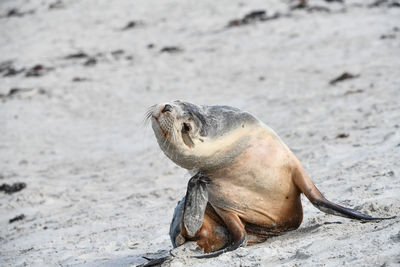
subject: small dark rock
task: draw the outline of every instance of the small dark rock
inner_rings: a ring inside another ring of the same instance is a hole
[[[308,5],[306,0],[300,0],[298,4],[295,5],[290,7],[291,10],[300,9],[305,9],[309,6]]]
[[[228,22],[227,27],[233,27],[246,25],[251,24],[257,22],[261,22],[278,19],[279,18],[283,16],[290,16],[288,15],[282,15],[282,14],[278,12],[274,14],[271,16],[267,16],[267,15],[266,11],[262,10],[257,10],[259,11],[253,11],[245,15],[243,18],[239,19],[235,19]]]
[[[0,73],[3,73],[3,77],[13,76],[23,72],[25,70],[24,68],[20,69],[16,69],[13,65],[13,62],[11,61],[5,61],[1,63],[0,64]]]
[[[132,29],[138,26],[140,24],[136,21],[130,21],[120,30],[125,30]]]
[[[32,14],[35,12],[32,10],[23,12],[17,9],[17,8],[13,8],[9,10],[4,16],[5,17],[21,17],[28,14]]]
[[[344,95],[348,95],[361,93],[365,91],[361,89],[356,89],[358,90],[349,90],[344,93]]]
[[[7,13],[6,15],[7,17],[18,16],[22,16],[22,13],[16,8],[12,8],[14,9],[10,9]]]
[[[7,99],[5,98],[10,98],[20,93],[28,92],[33,90],[35,89],[18,88],[11,88],[7,94],[0,94],[0,99],[2,98]],[[42,88],[41,90],[43,90]]]
[[[114,56],[116,56],[124,54],[124,50],[120,49],[116,50],[115,50],[110,53]]]
[[[87,66],[92,66],[97,64],[97,59],[92,57],[90,58],[82,65]]]
[[[4,61],[0,63],[0,73],[1,73],[8,70],[11,66],[12,68],[13,62],[14,61],[8,60],[6,61]]]
[[[86,81],[89,79],[82,77],[75,77],[71,80],[74,82],[81,82]]]
[[[60,9],[65,8],[65,4],[61,1],[56,1],[56,2],[49,5],[48,8],[51,9]]]
[[[154,48],[155,45],[151,43],[147,45],[147,48],[150,49]]]
[[[76,59],[87,58],[89,57],[86,53],[82,52],[76,52],[78,53],[74,53],[66,56],[65,59]]]
[[[380,39],[384,40],[385,39],[395,39],[396,37],[396,35],[394,34],[384,34],[380,36]]]
[[[394,171],[389,171],[385,174],[389,176],[394,176],[395,175]]]
[[[306,9],[308,13],[309,12],[323,12],[330,13],[331,11],[328,7],[320,6],[311,6]]]
[[[399,1],[393,0],[378,0],[367,6],[371,8],[380,7],[384,5],[390,8],[393,7],[400,7],[400,5]]]
[[[27,71],[25,74],[26,77],[38,77],[42,76],[48,72],[52,70],[53,70],[53,68],[45,67],[44,65],[38,64],[29,69]]]
[[[124,50],[120,49],[118,50],[112,51],[110,54],[112,55],[114,59],[118,59],[117,60],[121,58],[125,52]]]
[[[23,214],[19,215],[9,220],[9,223],[12,223],[16,221],[22,220],[26,217],[24,216],[26,215]]]
[[[178,53],[183,52],[183,49],[179,47],[175,46],[165,46],[167,47],[163,47],[160,51],[160,53]]]
[[[7,194],[12,194],[16,192],[20,191],[26,187],[26,183],[20,182],[19,183],[15,183],[11,185],[9,185],[5,183],[0,186],[0,191],[4,191]]]
[[[290,7],[290,10],[302,9],[307,11],[308,12],[312,13],[313,12],[325,12],[329,13],[331,11],[328,7],[322,6],[312,6],[308,5],[307,1],[302,0],[297,4],[295,5]],[[326,0],[326,2],[339,2],[342,0]]]
[[[20,253],[23,254],[28,252],[34,249],[33,247],[30,248],[21,250]]]
[[[24,68],[20,69],[17,69],[12,68],[8,69],[6,73],[5,72],[3,76],[6,77],[10,76],[14,76],[21,73],[25,70]]]
[[[266,11],[264,10],[256,10],[258,11],[253,11],[247,14],[243,17],[243,21],[244,23],[248,23],[259,20],[263,20],[267,18],[266,15]]]
[[[341,133],[336,136],[337,140],[339,138],[345,138],[349,137],[349,134],[347,133]]]
[[[231,27],[244,25],[255,22],[255,21],[259,21],[268,20],[267,15],[265,10],[255,10],[257,11],[253,11],[247,14],[242,18],[240,19],[236,19],[229,21],[227,27]]]
[[[329,82],[330,85],[334,85],[339,82],[349,79],[357,78],[361,75],[356,75],[346,72],[343,73],[337,77],[333,79],[330,81]]]
[[[387,0],[378,0],[374,2],[369,5],[370,8],[374,7],[378,7],[382,5],[383,4],[387,3],[389,1]]]

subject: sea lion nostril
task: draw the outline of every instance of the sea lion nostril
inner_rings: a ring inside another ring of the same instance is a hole
[[[167,112],[171,112],[172,110],[172,106],[168,104],[166,104],[161,112],[163,113]]]

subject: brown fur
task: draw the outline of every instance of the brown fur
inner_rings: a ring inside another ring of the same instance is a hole
[[[162,115],[165,105],[156,105],[151,113],[153,128],[161,148],[176,164],[188,169],[195,169],[202,173],[212,181],[206,184],[208,196],[208,202],[202,226],[195,236],[188,236],[186,230],[182,229],[182,234],[190,240],[197,240],[197,244],[207,252],[217,251],[226,246],[230,247],[223,251],[229,251],[247,243],[253,244],[265,241],[268,237],[299,228],[302,221],[303,215],[300,193],[304,193],[314,206],[327,213],[360,220],[377,220],[394,218],[375,218],[330,202],[319,191],[305,172],[298,159],[273,131],[258,120],[250,119],[251,123],[246,122],[230,131],[222,131],[221,135],[214,138],[204,136],[200,138],[194,134],[190,137],[189,133],[182,130],[192,142],[189,147],[179,134],[182,121],[176,118],[185,112],[177,101],[171,110]],[[166,137],[165,130],[171,135]],[[242,114],[237,110],[230,111]]]
[[[203,227],[208,228],[210,224],[219,223],[227,228],[233,242],[239,240],[245,233],[249,235],[249,245],[265,241],[268,237],[277,235],[284,232],[298,228],[302,221],[302,209],[300,194],[303,190],[308,197],[321,198],[322,196],[305,173],[296,157],[276,136],[272,135],[266,130],[262,129],[249,140],[249,147],[228,167],[204,172],[213,181],[206,187],[209,194],[209,202],[215,210],[208,210],[209,214],[215,212],[223,220],[218,222],[205,217],[203,225],[199,233],[203,233]],[[202,234],[197,244],[207,252],[214,239],[220,241],[220,238],[210,235]]]

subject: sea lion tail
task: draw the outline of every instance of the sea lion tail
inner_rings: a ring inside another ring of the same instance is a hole
[[[372,217],[352,209],[344,207],[327,200],[317,188],[312,181],[308,176],[303,169],[296,168],[293,173],[293,177],[295,185],[299,188],[301,192],[305,194],[306,196],[315,207],[322,211],[326,213],[348,218],[352,219],[363,220],[380,220],[393,219],[397,216],[383,218],[377,217]]]

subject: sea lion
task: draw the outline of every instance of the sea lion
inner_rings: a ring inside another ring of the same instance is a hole
[[[176,164],[197,174],[189,182],[186,196],[177,206],[171,226],[170,234],[173,245],[178,246],[188,240],[196,240],[198,245],[207,253],[199,258],[215,256],[248,244],[263,242],[269,237],[299,228],[303,215],[300,194],[304,193],[314,206],[326,213],[359,220],[381,220],[390,218],[375,218],[330,202],[321,193],[307,175],[297,158],[275,132],[254,116],[249,113],[233,107],[197,105],[177,100],[173,102],[150,107],[147,117],[151,122],[158,143],[163,152]]]

